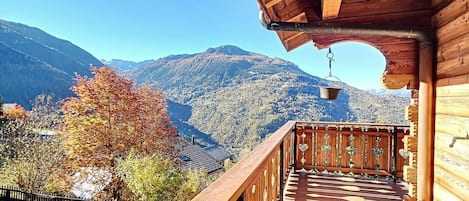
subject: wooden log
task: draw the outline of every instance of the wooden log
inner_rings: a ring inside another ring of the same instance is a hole
[[[445,168],[441,166],[435,165],[435,170],[434,183],[439,185],[458,198],[460,198],[456,200],[463,200],[469,197],[469,186],[466,182],[461,182],[458,178],[458,176],[455,176],[449,173],[448,172]]]
[[[452,40],[457,40],[457,38],[467,33],[467,29],[463,28],[464,27],[469,27],[469,16],[469,12],[464,13],[466,14],[461,15],[457,18],[449,23],[440,28],[436,31],[436,37],[438,41],[438,44],[443,44],[448,42]]]
[[[416,198],[417,198],[417,184],[415,183],[408,183],[408,193],[411,197]]]
[[[441,114],[453,116],[465,117],[469,117],[469,108],[467,104],[469,103],[469,97],[437,97],[436,100],[436,114]]]
[[[445,151],[454,155],[453,158],[460,160],[467,161],[466,157],[469,153],[469,144],[468,140],[456,140],[453,144],[453,138],[454,136],[450,134],[439,132],[436,133],[436,138],[435,147],[438,149],[446,150]]]
[[[408,105],[405,109],[405,115],[406,119],[410,121],[415,122],[418,120],[418,106],[416,105]]]
[[[469,52],[467,52],[467,53],[460,56],[443,62],[437,63],[437,67],[436,72],[437,79],[447,78],[448,77],[452,77],[469,74],[469,61]]]
[[[457,197],[447,189],[443,187],[437,183],[435,183],[434,186],[433,191],[434,189],[434,199],[438,201],[446,201],[450,200],[453,201],[462,201],[464,200]]]
[[[456,77],[442,78],[438,79],[436,83],[437,87],[447,86],[456,85],[464,84],[469,83],[469,74],[465,75],[457,76]]]
[[[410,136],[417,136],[418,132],[418,123],[416,122],[410,122]]]
[[[469,4],[467,0],[453,0],[455,1],[451,1],[451,3],[442,9],[432,17],[432,23],[434,28],[438,28],[447,24],[468,11]]]
[[[408,159],[409,163],[409,166],[413,167],[417,167],[417,152],[410,152],[409,155]]]
[[[446,43],[440,44],[439,45],[437,51],[437,62],[441,62],[453,59],[458,57],[466,53],[466,55],[469,51],[469,32],[467,32],[456,40],[452,40]]]
[[[404,136],[403,142],[404,140],[404,145],[405,149],[406,149],[411,152],[416,152],[417,150],[417,138],[418,137],[414,136],[406,135],[408,136]]]
[[[469,119],[468,117],[464,117],[449,115],[440,114],[436,114],[435,119],[435,131],[440,132],[447,134],[458,137],[463,137],[467,135],[469,131]]]
[[[462,84],[458,85],[447,86],[437,87],[436,90],[436,96],[439,97],[456,97],[465,96],[469,98],[469,84]]]
[[[404,166],[404,172],[403,170],[404,176],[404,180],[407,182],[412,183],[416,183],[417,181],[417,168],[410,166]]]
[[[469,174],[460,174],[467,172],[469,167],[469,162],[466,160],[461,160],[459,155],[456,155],[448,152],[444,149],[439,149],[435,150],[435,163],[434,161],[435,166],[439,166],[449,173],[450,174],[458,179],[461,183],[466,183],[464,184],[469,185]]]

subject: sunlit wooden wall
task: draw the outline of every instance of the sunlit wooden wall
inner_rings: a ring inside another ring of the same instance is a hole
[[[468,10],[469,6],[469,0],[455,0],[451,1],[439,0],[433,0],[432,2],[435,13],[432,19],[433,26],[436,31],[437,64],[436,73],[436,105],[434,167],[434,200],[469,200],[469,140],[457,140],[451,148],[453,137],[464,137],[469,134],[469,14]]]

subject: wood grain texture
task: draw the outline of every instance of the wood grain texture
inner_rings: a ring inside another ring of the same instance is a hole
[[[342,200],[346,201],[361,200],[402,200],[407,191],[403,183],[400,182],[396,183],[389,181],[369,180],[351,177],[342,177],[308,173],[299,171],[297,173],[291,174],[287,182],[283,200],[287,201],[314,200]]]
[[[452,40],[456,40],[459,37],[467,33],[468,32],[467,27],[469,27],[469,12],[466,12],[458,17],[447,24],[438,29],[436,32],[437,43],[439,44],[443,44],[448,42]]]
[[[437,79],[460,76],[461,75],[465,75],[469,74],[469,52],[466,52],[452,59],[451,59],[437,63],[437,68],[436,73]]]
[[[449,86],[458,85],[469,83],[469,74],[465,75],[462,75],[454,77],[444,78],[437,79],[436,84],[437,87]]]
[[[467,132],[469,132],[469,118],[467,117],[463,117],[444,114],[436,114],[435,119],[435,131],[437,131],[447,133],[456,136],[462,137],[466,136]]]
[[[435,182],[447,191],[454,195],[450,197],[458,198],[460,198],[456,200],[463,200],[469,197],[469,186],[465,183],[461,183],[457,176],[455,176],[451,174],[443,167],[435,165],[434,178]]]
[[[469,84],[461,84],[459,85],[444,86],[438,87],[436,89],[436,96],[439,97],[459,97],[463,96],[465,97],[469,97]]]
[[[432,17],[432,23],[434,28],[438,28],[443,26],[447,24],[453,20],[467,12],[468,12],[469,5],[469,1],[467,0],[455,0],[450,2],[447,6],[442,9]]]
[[[455,40],[452,40],[446,43],[439,44],[437,50],[437,60],[438,62],[442,62],[453,59],[459,57],[464,54],[467,54],[469,51],[469,32],[468,32],[463,35],[462,35]]]
[[[329,19],[333,19],[337,18],[339,13],[342,2],[342,0],[321,0],[322,15],[322,19],[325,20]]]
[[[436,181],[433,188],[434,192],[434,199],[438,201],[449,201],[447,200],[456,201],[462,201],[464,200],[456,196],[451,192],[447,189],[443,187]]]

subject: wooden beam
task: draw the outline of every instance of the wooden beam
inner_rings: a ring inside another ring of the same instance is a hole
[[[268,8],[269,8],[282,1],[283,0],[272,0],[270,1],[266,3],[265,2],[265,7]]]
[[[284,46],[287,51],[290,51],[296,48],[301,46],[309,41],[311,41],[311,35],[306,33],[302,33],[298,35],[296,35],[293,37],[288,38],[288,40],[283,40],[282,42]]]
[[[321,0],[322,16],[322,18],[323,20],[334,19],[338,17],[342,0]]]
[[[285,21],[290,22],[305,22],[306,24],[307,20],[306,13],[304,12],[302,12],[298,14],[285,20]]]
[[[360,16],[370,16],[383,14],[388,13],[398,13],[410,11],[425,10],[431,10],[431,6],[428,1],[403,0],[396,1],[384,0],[370,0],[366,1],[352,3],[344,3],[341,5],[340,18],[344,18]]]

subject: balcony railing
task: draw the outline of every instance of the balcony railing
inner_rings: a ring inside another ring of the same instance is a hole
[[[404,159],[398,156],[398,150],[403,148],[402,138],[408,133],[407,126],[397,125],[348,123],[338,122],[301,122],[289,121],[261,144],[248,156],[228,171],[199,194],[193,200],[276,200],[283,198],[283,190],[290,170],[296,170],[303,169],[312,172],[331,172],[337,174],[371,176],[385,176],[393,178],[401,178],[404,163]]]

